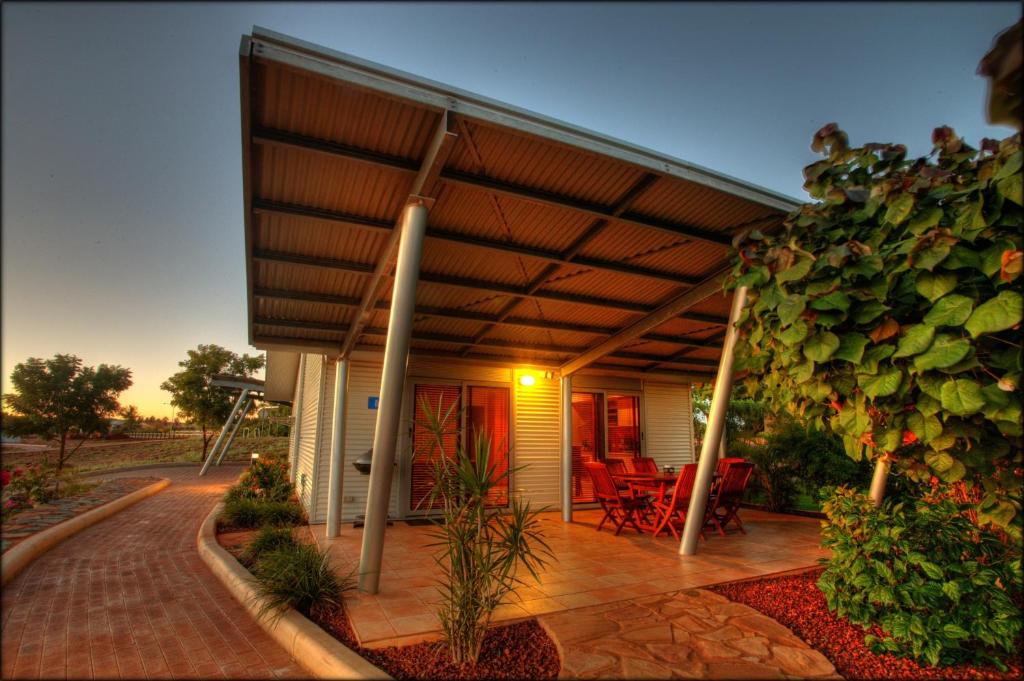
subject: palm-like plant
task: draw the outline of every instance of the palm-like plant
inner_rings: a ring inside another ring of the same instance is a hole
[[[520,576],[522,567],[535,579],[552,554],[544,539],[538,516],[542,510],[531,510],[530,504],[513,498],[507,513],[487,506],[488,492],[502,483],[514,470],[500,471],[491,462],[491,441],[485,433],[478,431],[469,449],[459,444],[452,453],[444,451],[445,434],[449,433],[458,416],[454,404],[444,412],[440,406],[435,413],[426,400],[420,406],[420,425],[430,434],[430,442],[426,452],[414,452],[414,456],[427,456],[433,465],[434,485],[427,499],[428,507],[440,509],[432,535],[438,550],[435,559],[445,576],[439,587],[442,597],[438,615],[452,660],[457,664],[475,663],[495,609],[525,581]]]

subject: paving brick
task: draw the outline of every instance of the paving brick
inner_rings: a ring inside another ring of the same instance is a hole
[[[276,642],[269,638],[202,563],[195,548],[195,537],[201,522],[237,474],[238,470],[228,467],[214,470],[201,480],[191,468],[154,469],[152,476],[172,478],[171,487],[69,538],[35,561],[4,589],[0,672],[4,678],[225,678],[301,678],[307,675]],[[5,541],[12,539],[5,526]],[[112,480],[129,479],[127,473]]]

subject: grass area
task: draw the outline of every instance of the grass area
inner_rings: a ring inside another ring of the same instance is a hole
[[[144,440],[129,442],[119,441],[82,447],[68,463],[79,473],[85,472],[150,464],[180,462],[200,462],[203,442],[199,437],[175,440]],[[224,460],[248,460],[252,451],[264,454],[287,454],[289,437],[242,438],[237,436]],[[5,448],[2,454],[2,463],[15,466],[43,462],[48,456],[52,462],[56,458],[55,453],[35,451],[10,451]]]

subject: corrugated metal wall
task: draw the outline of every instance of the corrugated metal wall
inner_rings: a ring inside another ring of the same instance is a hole
[[[297,374],[292,404],[292,427],[289,442],[288,456],[289,472],[293,482],[297,482],[296,461],[299,442],[302,435],[301,422],[301,413],[303,401],[303,390],[306,356],[301,354],[298,367],[296,368]]]
[[[318,420],[323,389],[323,371],[324,357],[320,355],[307,355],[306,357],[300,427],[300,435],[298,447],[298,461],[295,484],[298,497],[308,513],[312,514],[315,501],[316,469],[316,452],[318,444]]]
[[[316,474],[314,478],[315,489],[313,509],[310,513],[310,522],[315,523],[325,522],[328,496],[330,458],[332,445],[334,384],[337,364],[335,360],[325,360],[323,364],[323,384],[317,418],[318,422],[319,432]]]
[[[645,414],[646,455],[655,458],[659,466],[669,465],[677,468],[684,463],[694,462],[692,431],[692,417],[689,385],[665,384],[645,382],[642,401]]]
[[[342,518],[347,521],[365,513],[369,480],[369,476],[360,474],[351,463],[372,447],[374,433],[378,411],[368,407],[370,397],[379,396],[379,392],[382,368],[380,364],[363,363],[352,361],[349,372],[348,406],[346,424],[347,429],[343,478],[343,489]],[[397,476],[393,479],[390,512],[393,516],[397,516],[397,496],[400,483]]]
[[[545,379],[541,373],[518,371],[514,372],[513,392],[514,396],[513,453],[512,466],[526,466],[514,475],[510,489],[520,492],[523,500],[528,500],[535,509],[549,504],[552,510],[558,509],[560,497],[559,482],[560,478],[559,447],[560,434],[559,417],[560,381],[556,379]],[[523,373],[535,374],[535,383],[531,386],[522,386],[518,380]]]

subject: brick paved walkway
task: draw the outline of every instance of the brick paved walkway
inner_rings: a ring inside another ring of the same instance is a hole
[[[4,523],[0,532],[0,553],[6,551],[32,535],[92,509],[103,505],[160,480],[156,477],[120,477],[103,481],[87,492],[19,512]]]
[[[63,542],[38,559],[4,589],[2,598],[1,675],[5,678],[263,678],[308,676],[303,669],[272,641],[203,564],[196,550],[196,533],[201,522],[239,470],[230,468],[215,469],[201,480],[193,468],[153,469],[151,475],[172,479],[172,486]]]

